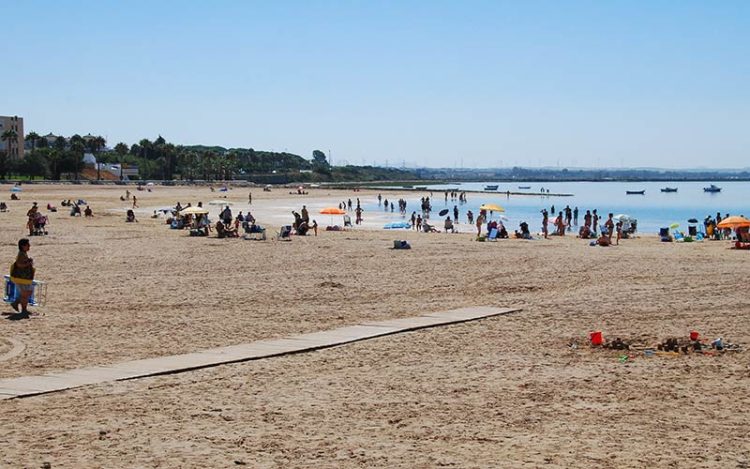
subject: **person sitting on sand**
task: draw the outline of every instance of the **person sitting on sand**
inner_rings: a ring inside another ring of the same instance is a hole
[[[516,230],[515,232],[515,236],[516,238],[525,239],[532,239],[529,229],[528,225],[526,222],[522,222],[518,225],[521,230],[520,232]]]
[[[19,200],[18,196],[14,193],[12,193],[10,198],[12,199],[10,200]]]
[[[424,232],[427,233],[438,233],[439,231],[432,225],[423,220],[422,227]]]
[[[447,216],[445,220],[444,225],[444,229],[445,233],[452,232],[450,233],[455,233],[456,231],[454,227],[453,221],[452,221],[450,216]]]
[[[498,238],[506,239],[509,237],[508,234],[507,230],[504,225],[500,222],[497,227],[498,229]]]
[[[591,231],[589,227],[589,226],[584,224],[584,225],[580,227],[578,236],[583,239],[587,239],[591,237]]]
[[[93,217],[93,213],[89,205],[88,207],[88,204],[84,210],[84,216],[87,217]]]
[[[303,220],[300,223],[297,227],[296,230],[297,235],[303,236],[307,236],[306,235],[309,229],[309,226],[307,222]]]
[[[132,209],[128,209],[126,213],[126,222],[130,223],[135,222],[137,222],[134,212]],[[158,215],[156,211],[154,211],[154,215],[151,217],[154,218],[158,217]]]
[[[70,212],[70,216],[79,216],[81,215],[81,211],[79,206],[76,204],[72,204]]]
[[[600,246],[606,247],[611,245],[611,241],[608,235],[604,233],[602,233],[597,240],[596,243]]]
[[[47,206],[47,210],[51,212],[57,212],[57,211],[56,207],[48,203]]]
[[[219,238],[223,238],[227,237],[227,231],[224,224],[220,218],[216,223],[214,227],[217,233],[217,237]]]
[[[7,210],[7,204],[4,202],[0,202],[0,212],[6,212]]]

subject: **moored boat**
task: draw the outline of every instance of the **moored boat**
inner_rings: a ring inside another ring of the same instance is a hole
[[[661,192],[677,192],[678,190],[678,188],[674,188],[666,187],[661,189]]]
[[[495,191],[497,190],[499,186],[497,185],[486,185],[484,188],[484,190],[489,191]]]
[[[531,188],[531,186],[518,186],[518,189],[523,190],[527,190]]]
[[[629,195],[643,195],[645,194],[645,190],[640,190],[642,191],[626,191],[626,194]]]
[[[717,193],[721,191],[721,188],[713,184],[712,183],[709,187],[705,187],[703,188],[704,192]]]

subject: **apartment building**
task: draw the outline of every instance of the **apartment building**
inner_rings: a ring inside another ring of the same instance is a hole
[[[0,152],[7,152],[7,153],[11,159],[15,159],[22,158],[24,154],[24,133],[23,118],[16,116],[0,116]],[[5,138],[6,132],[15,132],[15,138],[9,139]]]

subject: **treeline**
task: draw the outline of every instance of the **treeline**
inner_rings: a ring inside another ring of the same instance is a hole
[[[12,161],[4,154],[0,153],[0,179],[13,176],[54,179],[78,179],[84,167],[84,153],[92,153],[98,162],[118,165],[122,168],[137,168],[140,179],[174,180],[222,180],[241,179],[262,183],[352,181],[356,180],[373,181],[414,178],[414,174],[409,171],[385,168],[349,166],[337,167],[331,166],[323,152],[316,149],[309,160],[293,153],[260,151],[249,149],[199,145],[187,146],[170,143],[160,136],[154,140],[143,139],[134,144],[117,143],[111,150],[106,147],[106,140],[99,136],[85,136],[75,135],[69,138],[58,137],[50,141],[50,137],[41,137],[33,132],[27,135],[26,139],[30,146],[24,158]],[[97,171],[97,179],[101,178],[101,172]]]
[[[677,181],[684,180],[688,181],[723,180],[750,180],[750,171],[694,170],[623,169],[602,169],[534,168],[514,167],[513,168],[487,169],[420,168],[415,170],[415,174],[422,179],[450,180],[459,181],[547,181]]]

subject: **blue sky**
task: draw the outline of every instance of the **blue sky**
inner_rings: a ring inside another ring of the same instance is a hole
[[[9,0],[1,7],[4,36],[18,38],[16,45],[3,40],[0,68],[0,114],[24,116],[27,131],[103,134],[111,144],[161,136],[176,143],[199,143],[293,152],[308,157],[315,148],[332,153],[334,163],[480,167],[499,166],[557,166],[746,167],[750,145],[750,1],[631,1],[276,1],[33,1]]]

